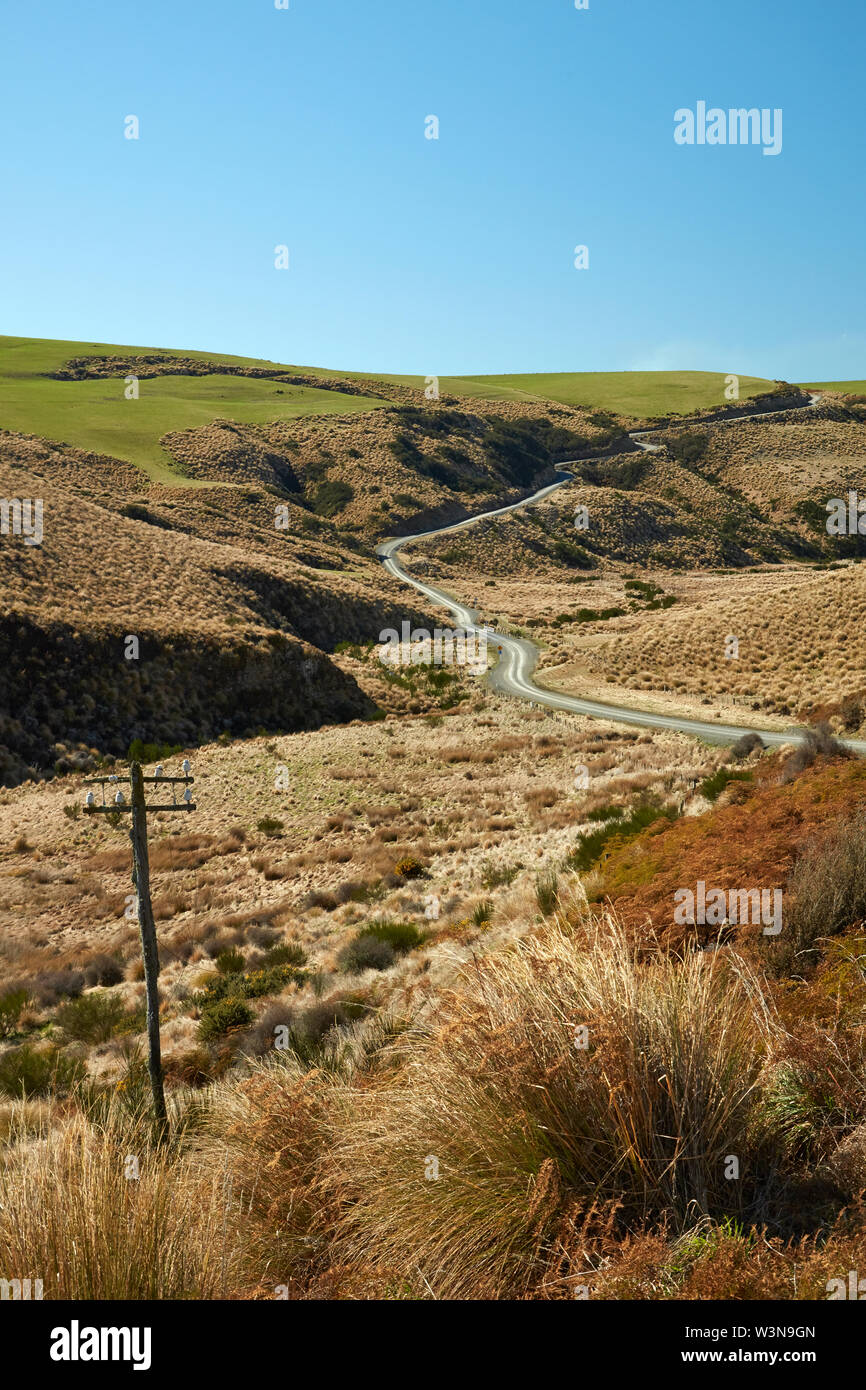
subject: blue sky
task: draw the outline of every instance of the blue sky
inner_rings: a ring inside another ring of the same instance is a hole
[[[268,0],[148,0],[148,4],[16,0],[0,18],[0,120],[2,332],[12,334],[208,349],[328,367],[430,374],[692,368],[804,380],[866,377],[862,77],[866,11],[861,0],[589,0],[587,12],[564,0],[295,0],[285,12]],[[702,100],[710,106],[783,109],[783,150],[775,159],[753,146],[677,146],[673,112]],[[290,247],[290,270],[274,269],[274,246]],[[140,140],[123,139],[124,117],[140,119]],[[589,246],[589,270],[573,268],[575,245]],[[427,115],[440,118],[439,141],[423,137]]]

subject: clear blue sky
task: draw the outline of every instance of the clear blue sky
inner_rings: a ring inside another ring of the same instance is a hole
[[[866,377],[863,66],[866,12],[859,0],[592,0],[584,13],[569,0],[296,0],[283,12],[271,0],[7,1],[0,24],[0,120],[2,333],[207,349],[322,366],[431,374],[695,367],[801,380]],[[752,147],[677,147],[673,112],[701,100],[712,106],[783,108],[784,144],[776,159]],[[573,269],[573,247],[590,246],[590,270]],[[291,270],[274,270],[274,246],[290,247]],[[424,139],[424,120],[433,113],[441,122],[439,142]],[[123,139],[123,119],[140,117],[140,140]]]

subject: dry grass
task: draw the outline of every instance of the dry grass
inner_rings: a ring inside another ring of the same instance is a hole
[[[440,991],[433,1010],[410,1025],[391,1016],[333,1037],[309,1059],[290,1053],[250,1064],[250,1076],[218,1082],[200,1122],[188,1106],[172,1147],[153,1149],[135,1103],[80,1101],[48,1122],[32,1103],[4,1121],[7,1146],[0,1191],[0,1236],[20,1277],[46,1278],[46,1297],[270,1297],[284,1283],[293,1297],[562,1298],[581,1282],[598,1298],[752,1296],[819,1296],[820,1281],[845,1274],[864,1239],[855,1208],[843,1219],[838,1208],[866,1178],[866,1150],[856,1126],[863,1093],[863,1060],[850,1051],[796,1048],[745,962],[730,952],[673,957],[654,947],[639,953],[614,920],[590,918],[580,892],[560,886],[545,924],[510,946],[466,963],[456,987]],[[815,1207],[812,1222],[834,1230],[821,1250],[812,1235],[783,1233],[812,1179],[800,1156],[814,1106],[808,1078],[826,1062],[836,1074],[849,1067],[850,1117],[815,1133],[818,1157],[829,1156],[834,1177]],[[208,1065],[199,1048],[177,1062],[192,1077]],[[295,1020],[294,1010],[272,1005],[260,1026]],[[124,1174],[124,1156],[138,1153],[142,1177],[133,1183]],[[742,1161],[740,1181],[727,1181],[724,1164],[732,1153]],[[748,1258],[767,1244],[775,1258]]]
[[[761,1002],[760,990],[744,966],[697,957],[680,964],[661,956],[638,964],[619,929],[609,923],[573,936],[555,926],[486,961],[444,1005],[439,1028],[404,1048],[405,1064],[395,1085],[350,1097],[333,1153],[339,1182],[351,1189],[354,1198],[342,1224],[349,1257],[386,1269],[418,1269],[438,1297],[513,1296],[527,1290],[537,1276],[547,1244],[569,1207],[622,1197],[638,1213],[670,1211],[681,1224],[730,1207],[733,1191],[723,1178],[723,1156],[742,1144],[774,1025]],[[589,1050],[575,1048],[576,1029],[589,1027]],[[440,1164],[437,1181],[424,1177],[432,1156]]]
[[[232,1258],[225,1241],[228,1194],[225,1172],[200,1168],[187,1154],[153,1148],[142,1129],[118,1103],[98,1124],[92,1122],[79,1110],[32,1134],[8,1153],[0,1177],[0,1242],[7,1267],[16,1271],[16,1277],[43,1279],[45,1298],[74,1300],[220,1298],[231,1288]],[[137,1158],[139,1178],[130,1177],[129,1155]]]

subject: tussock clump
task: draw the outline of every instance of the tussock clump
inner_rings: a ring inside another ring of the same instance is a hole
[[[801,741],[786,761],[782,769],[781,782],[786,785],[815,762],[818,757],[853,757],[849,749],[834,736],[830,727],[826,722],[821,722],[813,729],[806,730]]]
[[[233,1260],[226,1246],[224,1174],[219,1170],[195,1175],[190,1162],[171,1152],[147,1149],[112,1108],[101,1125],[92,1126],[80,1112],[14,1157],[0,1173],[0,1244],[9,1267],[18,1277],[43,1279],[45,1299],[91,1300],[208,1299],[226,1296]],[[140,1156],[139,1180],[128,1180],[125,1159],[130,1152]]]
[[[634,1213],[668,1213],[683,1224],[743,1200],[742,1187],[724,1181],[724,1154],[741,1151],[758,1099],[758,1083],[774,1023],[743,963],[699,954],[681,963],[659,954],[640,964],[617,926],[606,923],[569,936],[553,926],[467,973],[465,992],[447,997],[437,1032],[411,1035],[396,1084],[350,1097],[333,1152],[337,1184],[353,1195],[341,1224],[338,1246],[349,1259],[397,1270],[417,1270],[439,1298],[519,1296],[527,1292],[542,1271],[546,1249],[567,1215],[606,1198],[623,1201]],[[588,1048],[576,1046],[583,1025],[588,1029]]]
[[[84,967],[84,981],[86,987],[103,986],[112,986],[121,982],[124,977],[123,965],[116,957],[103,953],[99,953],[89,958]]]
[[[824,840],[813,840],[795,866],[788,880],[782,933],[776,938],[761,937],[769,962],[777,973],[799,975],[813,967],[821,955],[822,941],[866,920],[866,812],[862,811],[846,821],[841,821]]]
[[[756,751],[763,750],[765,746],[763,741],[757,733],[745,734],[732,745],[731,756],[734,761],[743,761]]]

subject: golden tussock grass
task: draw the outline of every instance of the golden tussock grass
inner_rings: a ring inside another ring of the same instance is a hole
[[[74,1300],[220,1298],[229,1290],[233,1260],[226,1244],[227,1176],[224,1170],[205,1168],[172,1148],[157,1149],[146,1136],[146,1128],[115,1102],[99,1120],[78,1110],[50,1126],[40,1126],[7,1155],[0,1177],[0,1243],[6,1264],[19,1277],[43,1280],[45,1298]],[[139,1177],[132,1177],[131,1157],[137,1160]],[[15,1117],[8,1122],[15,1134]]]

